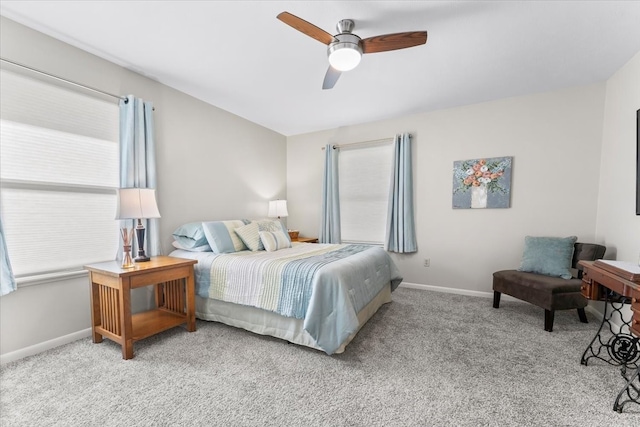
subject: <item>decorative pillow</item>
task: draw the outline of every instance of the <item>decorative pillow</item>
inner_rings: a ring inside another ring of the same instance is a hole
[[[282,231],[286,233],[287,230],[280,220],[275,220],[264,219],[260,220],[253,221],[257,223],[260,231]]]
[[[182,244],[177,240],[172,242],[172,244],[175,248],[192,252],[209,252],[211,251],[211,247],[207,244],[200,246],[193,247],[191,248],[182,246]]]
[[[252,251],[264,250],[259,234],[259,226],[257,222],[251,222],[251,223],[235,229],[235,231],[246,246]]]
[[[253,251],[263,250],[265,249],[259,235],[259,231],[269,231],[273,232],[278,231],[286,231],[283,224],[277,220],[272,220],[267,219],[263,220],[256,220],[242,227],[236,229],[235,231],[246,246]]]
[[[230,253],[248,249],[234,230],[245,225],[250,221],[246,220],[228,220],[226,221],[221,221],[203,222],[202,225],[206,239],[206,240],[214,253]]]
[[[519,271],[529,272],[567,279],[571,279],[572,275],[570,271],[575,243],[577,239],[576,235],[564,238],[548,237],[537,237],[525,236],[525,246]]]
[[[173,233],[173,237],[184,249],[197,247],[207,245],[207,240],[202,226],[202,222],[193,222],[179,226]]]
[[[264,247],[268,251],[276,251],[282,249],[291,247],[291,243],[289,239],[287,234],[282,231],[260,231],[259,234]]]

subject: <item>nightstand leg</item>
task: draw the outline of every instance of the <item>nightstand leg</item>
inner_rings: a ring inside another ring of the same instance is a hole
[[[92,281],[91,286],[91,306],[92,328],[92,339],[94,343],[101,343],[103,339],[102,335],[96,332],[96,326],[101,326],[100,298],[99,291],[99,285]]]
[[[127,360],[133,358],[133,341],[131,339],[125,340],[122,346],[122,351],[123,359]]]
[[[133,358],[133,333],[131,309],[131,288],[129,280],[120,278],[120,308],[121,340],[123,359],[129,359]]]
[[[193,332],[196,330],[195,315],[195,294],[194,275],[192,272],[186,279],[186,311],[187,323],[186,327],[188,332]]]

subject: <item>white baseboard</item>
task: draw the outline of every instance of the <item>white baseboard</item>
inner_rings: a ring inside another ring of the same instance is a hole
[[[416,284],[412,283],[403,282],[398,286],[409,288],[432,291],[448,293],[486,298],[493,298],[493,292],[486,292],[444,287],[420,284]],[[523,301],[512,297],[508,295],[502,294],[500,299],[503,300],[518,302],[523,302]]]
[[[623,328],[623,324],[621,320],[614,318],[609,318],[609,322],[611,325],[611,331],[616,334],[624,333],[629,334],[628,328]],[[599,322],[602,322],[603,312],[600,311],[591,304],[588,304],[585,310],[597,317]]]
[[[591,305],[589,304],[585,307],[585,311],[589,312],[594,315],[601,319],[603,315],[603,313],[598,310],[594,307]]]
[[[91,328],[87,328],[64,336],[23,348],[19,350],[0,355],[0,364],[4,364],[30,356],[34,355],[47,350],[84,338],[91,336]]]
[[[455,288],[442,287],[429,285],[418,284],[402,282],[399,286],[402,287],[424,290],[440,292],[487,298],[493,298],[493,292],[488,292],[474,291]],[[590,304],[585,307],[585,310],[597,317],[598,321],[602,321],[603,314]],[[501,300],[525,303],[524,301],[518,299],[502,293]],[[622,325],[612,319],[611,322],[615,332],[619,333],[621,329]]]

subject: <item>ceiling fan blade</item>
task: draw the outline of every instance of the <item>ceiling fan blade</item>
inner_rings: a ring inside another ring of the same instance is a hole
[[[342,73],[338,70],[334,69],[333,67],[329,66],[324,79],[322,89],[329,89],[333,88],[341,74]]]
[[[382,52],[412,47],[427,43],[427,31],[419,31],[417,32],[409,32],[389,34],[371,37],[362,40],[362,48],[364,54]]]
[[[294,15],[287,12],[283,12],[277,15],[277,18],[286,24],[303,33],[327,45],[334,41],[333,35],[302,19]]]

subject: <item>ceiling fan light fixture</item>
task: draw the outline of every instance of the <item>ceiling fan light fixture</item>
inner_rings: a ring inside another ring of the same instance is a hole
[[[356,49],[352,46],[347,45],[345,46],[341,46],[329,53],[329,62],[334,69],[341,71],[348,71],[353,69],[360,63],[361,59],[361,53]]]
[[[329,45],[327,50],[330,65],[335,69],[339,71],[348,71],[354,69],[360,62],[362,55],[362,49],[360,45],[360,37],[347,33],[334,36],[336,40]]]
[[[286,11],[276,15],[278,19],[298,31],[328,46],[327,53],[330,65],[323,81],[322,89],[332,89],[342,72],[354,69],[360,62],[362,55],[366,54],[403,49],[425,44],[427,40],[427,31],[414,31],[380,35],[363,39],[352,33],[355,25],[354,21],[350,19],[344,19],[338,22],[336,29],[338,34],[333,35],[310,23]]]

